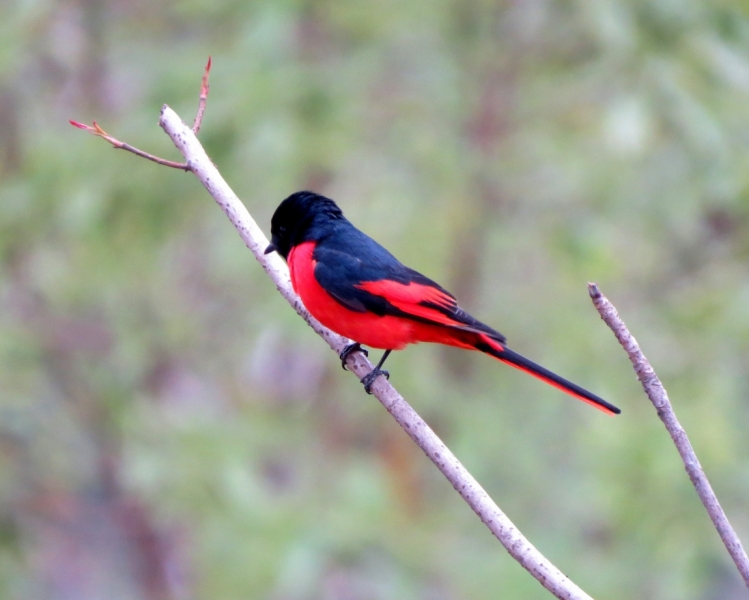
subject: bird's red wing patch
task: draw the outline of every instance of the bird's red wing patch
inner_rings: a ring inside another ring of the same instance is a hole
[[[360,282],[356,287],[372,294],[383,297],[395,307],[410,315],[448,326],[459,326],[463,324],[443,312],[439,308],[449,312],[455,308],[456,302],[452,296],[443,290],[431,286],[413,283],[404,284],[390,280]]]
[[[293,248],[289,254],[288,261],[293,286],[312,315],[328,328],[348,338],[373,348],[388,349],[402,349],[406,344],[419,342],[424,335],[414,322],[405,318],[386,315],[382,316],[368,311],[362,312],[354,311],[338,301],[322,287],[315,276],[316,262],[313,257],[315,246],[314,242],[306,242]]]

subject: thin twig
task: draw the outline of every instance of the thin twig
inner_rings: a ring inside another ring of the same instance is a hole
[[[201,90],[199,98],[199,106],[193,125],[192,130],[195,135],[199,133],[206,106],[207,98],[210,87],[209,84],[209,75],[212,63],[211,55],[209,57],[204,72],[202,80]]]
[[[587,288],[595,306],[604,321],[611,329],[619,342],[627,353],[646,394],[654,406],[675,444],[691,480],[716,529],[746,584],[749,588],[749,560],[740,540],[728,520],[703,470],[685,431],[676,416],[666,391],[653,369],[611,302],[601,293],[596,284],[590,282]]]
[[[161,158],[141,150],[131,145],[121,141],[108,134],[94,120],[91,126],[70,119],[69,124],[86,131],[107,141],[116,149],[122,149],[141,157],[164,166],[189,172],[190,168],[187,163],[182,163]],[[209,75],[212,63],[211,57],[209,55],[202,79],[198,110],[194,122],[192,130],[196,136],[200,129],[206,106],[208,93],[210,88],[209,83]]]
[[[493,501],[486,492],[429,427],[387,380],[379,377],[372,386],[372,392],[399,424],[432,461],[511,555],[547,589],[560,599],[590,600],[589,596],[562,573],[531,544]],[[162,110],[159,123],[181,152],[190,168],[232,222],[245,243],[274,282],[279,291],[306,322],[338,353],[350,342],[322,325],[310,315],[292,288],[287,266],[276,253],[264,254],[268,241],[243,204],[224,180],[189,127],[185,125],[174,111],[165,105]],[[372,365],[363,354],[357,352],[350,355],[347,361],[348,368],[360,379],[372,370]]]
[[[158,164],[172,168],[189,171],[189,166],[185,163],[181,163],[161,158],[141,150],[119,140],[108,134],[94,120],[92,127],[70,119],[69,124],[86,131],[107,141],[116,149],[122,149],[130,152],[136,155],[154,162]]]

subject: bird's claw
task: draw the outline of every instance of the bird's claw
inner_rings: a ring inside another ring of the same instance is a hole
[[[344,348],[341,352],[339,356],[341,360],[341,365],[344,370],[348,370],[346,363],[348,356],[352,353],[357,351],[362,353],[366,356],[368,356],[368,352],[365,348],[364,350],[359,343],[351,343]]]
[[[374,382],[376,378],[383,374],[389,380],[390,374],[387,370],[376,368],[374,368],[371,372],[364,376],[360,381],[364,385],[364,389],[367,394],[372,394],[371,387]]]

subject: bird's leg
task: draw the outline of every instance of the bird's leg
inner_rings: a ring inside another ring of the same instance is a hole
[[[384,375],[388,380],[390,375],[388,371],[381,369],[382,366],[392,350],[386,350],[381,359],[371,372],[364,376],[360,381],[362,383],[367,394],[371,394],[371,387],[374,381],[379,375]]]
[[[350,354],[357,351],[362,352],[366,356],[368,356],[368,351],[362,348],[359,343],[353,343],[346,346],[341,352],[339,356],[341,360],[342,368],[345,370],[349,370],[347,369],[346,360]]]

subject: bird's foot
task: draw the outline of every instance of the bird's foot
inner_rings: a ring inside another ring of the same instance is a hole
[[[368,356],[368,352],[365,348],[364,350],[359,343],[353,343],[346,346],[341,352],[339,356],[341,360],[341,365],[344,370],[348,370],[346,363],[348,356],[352,353],[357,351],[361,352],[366,356]]]
[[[382,375],[389,379],[390,373],[386,370],[375,367],[372,371],[363,377],[360,381],[364,386],[364,389],[367,394],[372,394],[371,387],[374,382],[376,378]]]

